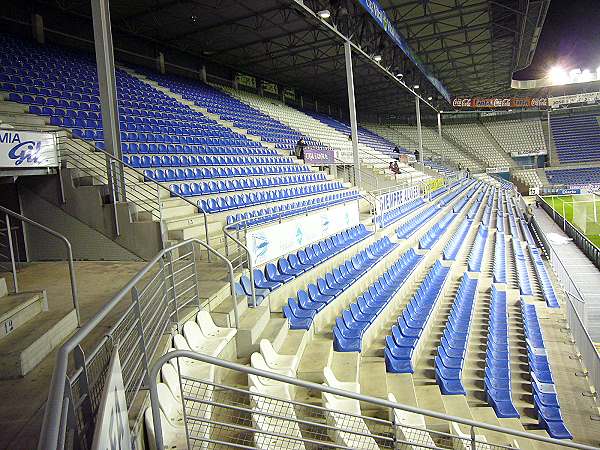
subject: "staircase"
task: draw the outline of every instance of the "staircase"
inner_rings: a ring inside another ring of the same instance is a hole
[[[64,341],[77,328],[77,317],[74,309],[68,312],[49,310],[45,291],[35,292],[9,293],[5,277],[0,279],[0,379],[12,379],[24,376],[36,367],[44,358]]]

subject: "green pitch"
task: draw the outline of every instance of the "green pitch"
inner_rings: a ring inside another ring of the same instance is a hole
[[[548,196],[543,198],[555,211],[564,216],[568,221],[582,232],[596,247],[600,248],[600,224],[598,220],[600,220],[600,198],[592,194],[582,194],[578,195]]]

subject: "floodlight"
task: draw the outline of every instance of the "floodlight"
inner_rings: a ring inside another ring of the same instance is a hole
[[[317,15],[323,19],[329,19],[331,15],[330,11],[327,9],[323,9],[325,10],[318,11]]]
[[[374,55],[373,58],[375,61],[379,63],[382,59],[382,56],[378,54],[376,55]]]
[[[403,73],[398,73],[395,75],[399,78],[402,78],[403,77]],[[600,72],[600,67],[598,69]]]
[[[431,96],[429,96],[428,99],[428,101],[432,101],[433,97]]]
[[[548,76],[550,79],[553,85],[562,85],[568,83],[569,79],[569,75],[567,74],[566,70],[558,66],[554,66],[550,71]]]
[[[420,86],[417,84],[416,83],[413,87],[413,89],[418,90]]]

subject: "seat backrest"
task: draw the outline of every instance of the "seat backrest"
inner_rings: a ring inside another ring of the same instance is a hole
[[[218,332],[218,328],[215,324],[209,312],[205,310],[200,310],[196,316],[196,320],[203,334],[206,336],[217,333]]]
[[[200,347],[205,339],[198,324],[194,321],[189,321],[184,324],[183,329],[183,333],[191,349],[194,349]]]

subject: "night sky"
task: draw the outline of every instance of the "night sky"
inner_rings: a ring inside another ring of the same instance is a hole
[[[526,69],[515,74],[514,79],[532,79],[544,77],[552,66],[559,64],[567,69],[576,68],[588,68],[594,71],[600,64],[600,0],[552,0],[545,21],[532,64]]]

